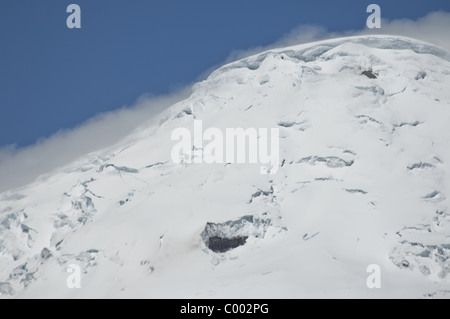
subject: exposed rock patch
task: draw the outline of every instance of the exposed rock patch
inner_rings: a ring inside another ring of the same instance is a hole
[[[264,237],[267,228],[270,224],[270,219],[261,219],[250,215],[248,216],[244,216],[236,220],[228,221],[224,223],[208,223],[201,234],[203,241],[210,250],[217,253],[222,253],[246,244],[247,239],[251,236],[256,238],[260,238]]]

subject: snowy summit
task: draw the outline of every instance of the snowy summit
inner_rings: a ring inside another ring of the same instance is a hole
[[[430,44],[398,36],[360,36],[329,40],[269,51],[228,64],[213,72],[206,80],[195,85],[189,98],[176,104],[114,146],[87,155],[23,187],[0,194],[0,297],[117,298],[137,297],[152,298],[231,298],[374,297],[450,297],[450,129],[450,54]],[[193,160],[173,162],[171,153],[175,143],[170,137],[177,128],[194,129],[194,121],[202,120],[203,128],[279,129],[279,166],[274,174],[260,174],[260,163],[197,163]],[[369,265],[379,265],[382,287],[371,289],[367,284]],[[81,270],[77,288],[68,283],[77,268]]]

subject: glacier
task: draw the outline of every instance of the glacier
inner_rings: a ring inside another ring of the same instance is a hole
[[[0,194],[0,298],[400,298],[450,298],[450,129],[450,54],[437,46],[405,37],[381,35],[340,38],[271,50],[224,65],[194,86],[190,97],[175,104],[114,145],[86,155],[41,177],[31,184]],[[178,127],[192,128],[195,120],[202,120],[205,126],[223,129],[230,127],[278,128],[280,133],[280,167],[276,174],[262,175],[257,164],[204,164],[174,163],[171,159],[171,133]],[[80,289],[69,289],[66,284],[67,266],[77,264],[82,271]],[[381,271],[381,289],[369,289],[366,284],[368,265],[379,264]],[[211,250],[210,239],[220,244]]]

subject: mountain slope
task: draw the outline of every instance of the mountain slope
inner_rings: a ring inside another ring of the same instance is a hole
[[[223,66],[195,86],[190,98],[171,107],[146,127],[139,129],[113,147],[93,153],[25,187],[0,194],[0,297],[187,297],[191,298],[220,297],[448,297],[450,293],[450,212],[448,204],[450,163],[450,132],[447,127],[450,119],[450,55],[439,48],[408,38],[385,36],[367,36],[331,40],[269,51]],[[194,129],[194,120],[202,120],[203,128],[280,128],[280,166],[276,174],[260,174],[260,164],[176,164],[171,159],[171,132],[180,127]],[[81,289],[69,289],[66,284],[68,266],[74,264],[82,267]],[[366,267],[372,264],[381,266],[381,289],[368,289]],[[218,238],[226,239],[215,247],[225,244],[239,246],[224,253],[210,249]]]

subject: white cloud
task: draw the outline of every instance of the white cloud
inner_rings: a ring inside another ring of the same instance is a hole
[[[153,116],[174,103],[188,96],[190,89],[184,89],[177,93],[163,97],[141,99],[133,108],[123,108],[116,111],[99,115],[79,126],[73,129],[59,132],[49,138],[40,141],[34,145],[21,149],[16,149],[11,146],[0,149],[0,192],[23,185],[32,181],[42,174],[46,173],[59,166],[65,165],[86,153],[106,147],[111,145]],[[402,19],[389,21],[383,20],[381,30],[355,30],[337,33],[329,32],[324,28],[319,26],[299,26],[270,46],[255,48],[243,51],[233,51],[230,55],[228,61],[258,53],[273,48],[282,47],[325,39],[354,35],[369,34],[386,34],[407,36],[439,45],[450,52],[450,38],[448,34],[450,27],[450,12],[433,12],[417,20]]]
[[[46,139],[42,139],[32,146],[17,149],[13,146],[8,146],[0,149],[0,192],[24,185],[33,181],[39,176],[49,172],[56,168],[67,164],[83,155],[112,145],[138,127],[171,105],[187,97],[191,91],[189,87],[170,95],[159,97],[143,97],[139,99],[135,106],[97,115],[84,123],[70,130],[63,130]]]
[[[439,11],[430,13],[423,17],[417,20],[399,19],[401,20],[383,21],[382,23],[382,27],[379,33],[384,34],[400,35],[418,39],[438,45],[450,52],[450,38],[449,34],[450,26],[450,12]],[[371,33],[366,31],[365,30],[364,34]]]
[[[341,37],[348,36],[375,34],[397,35],[409,37],[424,41],[440,46],[450,52],[450,36],[448,35],[450,28],[450,12],[439,11],[437,12],[432,12],[423,17],[416,20],[404,19],[390,20],[382,19],[382,29],[373,29],[351,30],[343,32],[329,32],[323,26],[309,25],[301,25],[295,28],[271,45],[252,48],[248,50],[237,50],[232,52],[226,61],[230,62],[245,57],[259,53],[267,50],[316,41]]]

